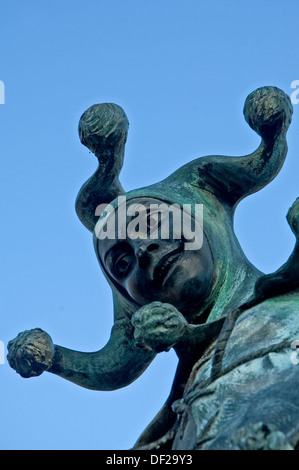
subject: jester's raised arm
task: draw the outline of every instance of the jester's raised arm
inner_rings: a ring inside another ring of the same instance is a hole
[[[8,344],[8,360],[11,366],[23,377],[30,377],[37,376],[46,370],[84,387],[99,390],[113,390],[126,386],[136,379],[148,366],[156,354],[136,347],[133,334],[134,328],[130,320],[132,313],[130,305],[123,305],[119,309],[115,298],[114,307],[114,323],[108,343],[99,351],[88,353],[72,350],[53,344],[48,334],[38,328],[20,333],[17,337]],[[80,219],[89,230],[93,231],[98,218],[95,214],[98,205],[108,203],[118,195],[125,194],[117,178],[123,163],[124,149],[129,125],[128,120],[124,112],[119,106],[112,104],[94,105],[84,113],[79,123],[79,133],[81,141],[95,154],[99,161],[99,165],[97,171],[82,187],[77,197],[76,206],[77,213]]]

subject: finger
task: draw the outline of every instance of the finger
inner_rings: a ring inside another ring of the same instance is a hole
[[[132,325],[136,328],[139,328],[141,326],[142,322],[142,317],[140,315],[134,314],[131,319],[131,321]]]

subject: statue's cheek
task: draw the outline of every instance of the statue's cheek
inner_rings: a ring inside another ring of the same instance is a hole
[[[146,274],[143,270],[134,269],[134,270],[127,278],[124,283],[124,286],[129,296],[135,301],[141,305],[143,305],[149,302],[150,294],[151,293],[150,282]]]

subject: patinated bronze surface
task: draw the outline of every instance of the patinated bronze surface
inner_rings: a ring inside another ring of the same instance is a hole
[[[159,183],[126,193],[119,182],[129,124],[124,111],[115,104],[94,105],[82,115],[79,125],[80,140],[98,157],[99,166],[95,173],[82,187],[76,201],[77,214],[84,225],[94,233],[94,244],[99,263],[111,287],[114,301],[114,324],[109,342],[100,350],[93,353],[78,352],[53,344],[48,334],[39,329],[22,332],[9,343],[8,363],[23,377],[32,377],[48,371],[89,389],[114,390],[127,385],[139,377],[159,352],[174,348],[180,360],[169,398],[160,412],[138,440],[134,448],[151,449],[222,449],[295,448],[299,440],[299,402],[296,394],[298,378],[297,366],[291,360],[292,342],[299,337],[299,199],[290,209],[287,220],[296,238],[295,248],[287,262],[274,274],[264,275],[247,260],[234,233],[233,222],[235,208],[242,199],[266,186],[280,171],[287,153],[286,133],[291,121],[292,109],[289,97],[277,87],[262,87],[248,96],[244,109],[245,120],[261,137],[261,144],[253,154],[240,157],[212,156],[199,158],[187,164]],[[186,234],[163,238],[161,226],[157,228],[158,237],[147,236],[159,220],[152,217],[151,204],[182,207],[202,205],[204,214],[200,249],[185,249]],[[135,224],[135,237],[123,234],[120,224],[114,232],[114,237],[101,237],[97,229],[100,220],[105,220],[109,226],[109,212],[119,220],[119,203],[121,196],[126,209],[124,223],[128,229],[139,206],[144,209],[148,226],[141,228]]]

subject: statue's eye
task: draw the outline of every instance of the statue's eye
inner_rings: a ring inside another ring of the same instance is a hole
[[[132,265],[132,257],[128,254],[120,254],[114,261],[114,271],[117,277],[121,277],[122,278],[128,275],[131,269]]]

